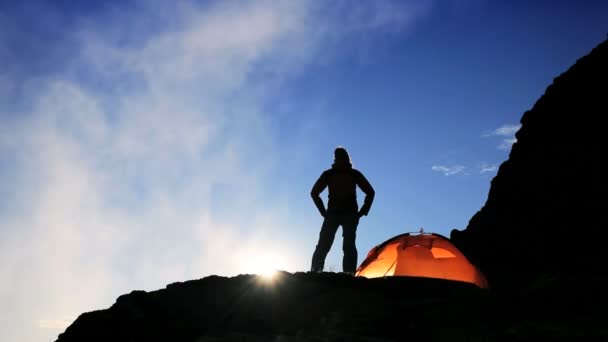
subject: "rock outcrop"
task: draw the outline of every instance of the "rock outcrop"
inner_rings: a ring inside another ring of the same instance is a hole
[[[608,154],[608,138],[604,121],[608,116],[608,41],[604,41],[567,71],[555,79],[535,105],[523,115],[520,128],[508,159],[501,166],[491,185],[487,201],[483,208],[473,216],[465,231],[452,230],[451,239],[486,275],[495,288],[521,288],[546,278],[576,276],[583,283],[589,282],[594,275],[602,276],[608,273],[606,265],[608,251],[602,238],[608,229],[608,181],[603,162]]]
[[[125,341],[315,341],[392,341],[405,339],[442,340],[448,337],[450,341],[484,338],[494,331],[484,307],[488,305],[488,292],[466,283],[419,278],[367,279],[332,273],[302,273],[290,274],[282,271],[273,282],[254,275],[243,275],[231,278],[213,276],[198,280],[172,284],[165,289],[152,292],[136,291],[120,297],[111,308],[83,314],[59,337],[58,342],[81,341]],[[507,332],[507,326],[500,326],[496,331]]]
[[[256,276],[245,275],[229,278],[215,276],[170,285],[163,289],[151,292],[137,291],[122,296],[108,309],[83,314],[58,338],[57,342],[88,341],[138,342],[171,341],[177,342],[232,341],[280,341],[284,342],[325,341],[361,341],[373,342],[410,340],[415,341],[572,341],[584,338],[592,340],[608,340],[608,330],[605,325],[605,309],[608,300],[594,296],[604,290],[601,283],[590,283],[585,292],[569,292],[564,296],[563,288],[571,288],[573,283],[561,281],[559,286],[532,289],[523,295],[480,289],[471,284],[426,278],[399,277],[380,279],[356,278],[348,275],[331,273],[299,273],[293,274],[282,272],[273,283]]]

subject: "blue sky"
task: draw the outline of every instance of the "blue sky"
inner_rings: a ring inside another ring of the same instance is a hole
[[[214,274],[227,275],[261,271],[263,267],[277,267],[291,271],[307,270],[322,221],[308,195],[314,180],[332,163],[332,151],[338,144],[349,149],[354,165],[366,175],[378,193],[369,216],[362,219],[358,232],[359,263],[371,247],[401,232],[424,229],[447,235],[452,228],[464,228],[472,215],[484,205],[492,176],[507,156],[520,120],[554,78],[607,37],[608,2],[604,1],[437,1],[385,1],[254,1],[168,2],[156,1],[77,3],[68,1],[0,3],[0,206],[0,297],[6,308],[0,315],[0,340],[52,340],[81,312],[110,306],[118,295],[136,289],[154,290],[170,283]],[[341,243],[339,234],[325,265],[337,272],[341,263]]]

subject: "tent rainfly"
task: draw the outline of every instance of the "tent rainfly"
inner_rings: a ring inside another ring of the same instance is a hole
[[[357,269],[356,276],[371,278],[393,276],[409,276],[445,279],[465,282],[474,284],[482,288],[488,288],[487,281],[481,272],[446,238],[438,234],[430,233],[415,234],[411,233],[406,233],[394,237],[371,249],[366,258]]]

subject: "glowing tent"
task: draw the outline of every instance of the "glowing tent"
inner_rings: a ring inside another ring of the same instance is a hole
[[[366,258],[357,269],[356,276],[371,278],[391,276],[410,276],[436,278],[460,281],[471,283],[483,288],[488,288],[486,279],[480,271],[473,265],[468,260],[448,239],[438,234],[430,233],[415,234],[411,233],[406,233],[394,237],[375,247],[369,252]]]

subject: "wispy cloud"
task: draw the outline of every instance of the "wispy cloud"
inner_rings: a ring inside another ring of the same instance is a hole
[[[434,171],[442,173],[446,176],[450,176],[462,173],[465,171],[466,167],[461,165],[448,166],[440,165],[435,165],[430,168]]]
[[[265,101],[276,86],[311,62],[325,57],[337,37],[365,31],[405,27],[417,14],[397,15],[393,3],[380,1],[362,11],[357,4],[346,7],[342,17],[317,17],[320,3],[293,1],[225,2],[201,6],[189,3],[167,4],[151,18],[165,23],[149,29],[151,8],[139,9],[137,15],[117,12],[98,24],[87,22],[73,33],[78,39],[65,73],[34,77],[22,88],[26,111],[14,115],[12,107],[0,106],[0,173],[10,181],[0,185],[3,194],[9,194],[0,205],[0,282],[0,299],[4,306],[0,340],[17,341],[47,340],[61,331],[68,320],[82,312],[107,306],[120,294],[133,289],[154,289],[171,282],[214,274],[229,275],[256,271],[256,256],[290,270],[306,268],[309,256],[297,243],[286,238],[283,229],[289,219],[280,204],[266,206],[267,170],[277,162],[272,156],[277,144],[263,109]],[[138,31],[138,38],[125,42],[122,33]],[[226,216],[212,209],[224,198],[223,202]],[[356,18],[357,25],[342,25],[341,18]],[[0,79],[0,91],[15,82]],[[463,171],[456,168],[442,170],[447,176]]]
[[[491,132],[483,134],[482,137],[489,137],[494,136],[509,137],[514,136],[517,131],[521,128],[520,124],[516,125],[504,125],[491,131]]]
[[[482,135],[483,138],[496,137],[501,137],[502,139],[501,143],[497,147],[498,149],[503,150],[509,150],[516,141],[515,135],[520,128],[521,128],[521,124],[515,125],[507,124],[509,125],[504,125],[489,132]]]
[[[494,172],[498,170],[498,166],[496,165],[482,164],[480,167],[480,174],[488,173],[490,172]]]
[[[503,150],[507,150],[511,149],[512,145],[518,140],[515,138],[511,138],[507,139],[504,139],[498,147],[498,149]]]

